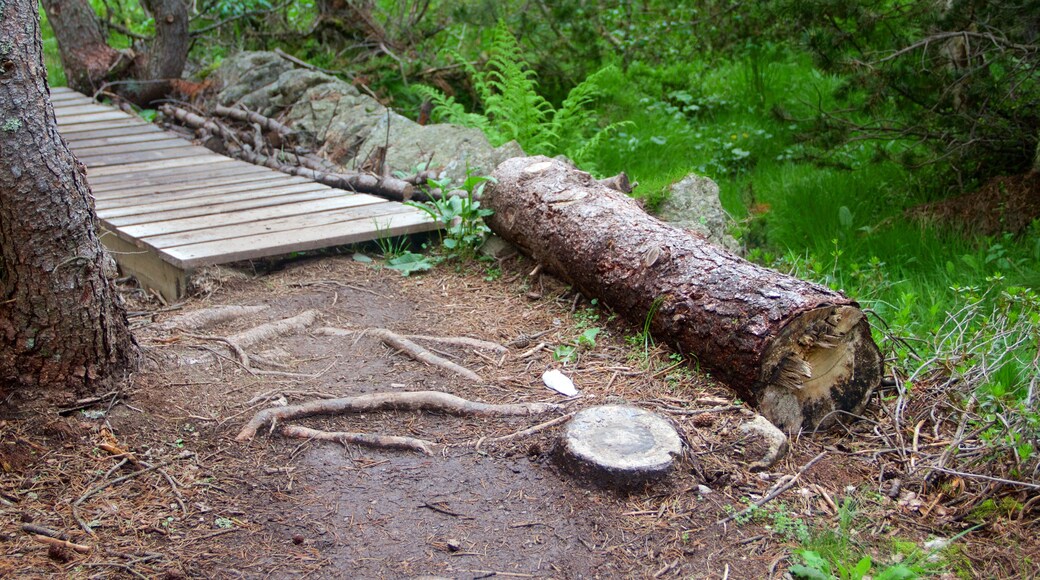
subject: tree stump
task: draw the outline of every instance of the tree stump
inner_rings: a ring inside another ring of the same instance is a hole
[[[674,428],[664,419],[657,415],[636,407],[619,405],[605,405],[587,408],[577,413],[567,424],[556,450],[557,461],[567,470],[601,485],[624,489],[636,487],[662,478],[672,470],[674,459],[682,453],[682,442]]]
[[[590,175],[547,157],[507,159],[492,173],[497,181],[486,190],[484,204],[495,212],[488,220],[491,229],[587,296],[595,297],[641,328],[648,318],[653,335],[667,342],[721,380],[778,427],[789,433],[828,427],[844,414],[859,414],[882,377],[882,355],[872,339],[866,318],[855,302],[835,291],[761,267],[713,246],[702,237],[677,228],[646,214],[632,199],[597,182]]]

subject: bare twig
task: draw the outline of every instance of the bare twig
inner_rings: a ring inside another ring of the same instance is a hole
[[[799,479],[803,474],[807,472],[810,468],[827,455],[826,450],[816,456],[804,465],[792,476],[787,476],[783,478],[763,497],[742,510],[734,513],[716,522],[717,526],[741,517],[745,516],[752,511],[761,507],[792,487]]]

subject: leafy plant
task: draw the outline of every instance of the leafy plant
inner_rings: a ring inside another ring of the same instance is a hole
[[[436,264],[435,260],[429,256],[414,253],[410,251],[406,251],[391,258],[386,261],[386,267],[392,269],[399,271],[402,275],[407,277],[414,273],[427,271],[432,269]]]
[[[465,192],[465,196],[445,194],[438,198],[421,204],[408,203],[412,206],[422,210],[445,226],[445,231],[442,238],[442,245],[449,255],[466,259],[475,257],[476,252],[483,243],[490,230],[484,222],[484,218],[492,215],[493,211],[482,207],[479,198],[486,184],[495,180],[489,176],[468,175],[461,188]],[[431,188],[447,192],[451,182],[432,180],[428,182]]]

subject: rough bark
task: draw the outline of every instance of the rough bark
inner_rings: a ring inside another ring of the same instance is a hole
[[[97,222],[84,169],[75,159],[57,131],[53,109],[49,101],[36,3],[29,0],[12,0],[0,4],[0,20],[6,35],[0,42],[0,172],[0,386],[59,386],[83,393],[119,379],[135,365],[138,353],[110,279],[105,274],[106,257],[96,233]]]
[[[649,316],[652,332],[700,364],[787,433],[823,428],[833,424],[843,412],[860,413],[881,377],[882,361],[865,317],[852,300],[821,286],[786,276],[743,260],[711,245],[703,238],[661,222],[642,211],[633,200],[596,182],[590,175],[545,157],[509,159],[492,173],[496,180],[485,192],[485,205],[496,212],[487,221],[495,232],[589,296],[595,296],[640,327]]]
[[[142,5],[154,18],[156,31],[145,52],[136,54],[133,50],[115,50],[108,45],[99,20],[88,0],[41,0],[58,42],[61,59],[70,87],[89,95],[103,86],[105,82],[123,81],[113,87],[116,92],[143,106],[170,93],[170,81],[181,77],[190,45],[188,3],[184,0],[141,0]]]
[[[141,0],[142,5],[152,14],[155,22],[155,35],[144,55],[140,55],[136,61],[133,74],[138,83],[131,83],[119,92],[139,104],[146,104],[167,96],[171,91],[170,81],[180,79],[186,62],[190,45],[188,2],[184,0]]]

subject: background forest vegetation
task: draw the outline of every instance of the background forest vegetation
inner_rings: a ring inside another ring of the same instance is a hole
[[[495,145],[516,138],[529,154],[566,155],[595,174],[629,173],[651,210],[665,197],[668,186],[693,171],[718,181],[724,205],[735,219],[733,231],[751,260],[827,284],[851,295],[873,314],[872,324],[898,378],[894,396],[901,401],[922,384],[967,413],[994,450],[977,461],[1000,461],[1010,477],[1028,477],[1036,465],[1040,314],[1040,224],[1038,220],[1037,138],[1040,133],[1040,77],[1036,69],[1040,11],[1032,2],[777,0],[763,3],[581,0],[542,1],[443,0],[270,2],[266,0],[199,0],[193,29],[207,31],[194,41],[191,66],[199,79],[235,50],[279,48],[369,88],[399,112],[415,117],[424,101],[435,103],[434,119],[482,127]],[[114,46],[130,46],[153,29],[148,16],[131,0],[96,1],[96,10],[107,18]],[[62,84],[56,44],[45,39],[52,84]],[[959,206],[934,204],[964,194],[978,196]]]

